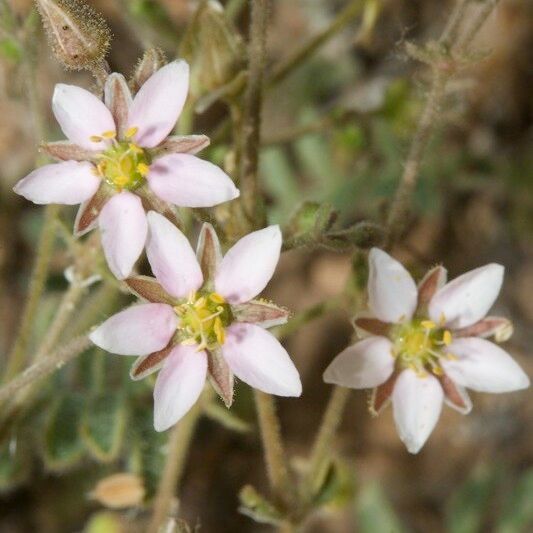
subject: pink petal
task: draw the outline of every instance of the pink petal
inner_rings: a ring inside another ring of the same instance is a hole
[[[177,318],[172,308],[165,304],[148,303],[130,307],[112,316],[92,332],[89,337],[92,342],[104,350],[121,355],[147,355],[153,352],[161,350],[166,347],[177,327]]]
[[[466,273],[451,281],[436,293],[429,305],[429,314],[432,320],[438,323],[445,323],[448,327],[456,329],[465,327],[473,324],[485,316],[494,303],[500,291],[503,280],[504,267],[497,264],[489,264]]]
[[[377,248],[372,248],[369,255],[369,270],[368,289],[369,307],[376,317],[382,321],[392,323],[400,322],[411,318],[417,306],[418,293],[416,285],[411,276],[403,266],[385,252]]]
[[[215,165],[188,154],[171,154],[157,159],[151,166],[147,177],[149,186],[156,195],[163,200],[179,206],[193,208],[214,206],[231,200],[239,196],[239,192],[228,175]]]
[[[167,358],[164,366],[158,376],[154,390],[154,427],[156,431],[164,431],[172,426],[184,416],[199,398],[205,384],[207,369],[207,356],[205,351],[198,352],[194,346],[177,345]]]
[[[252,324],[240,324],[234,323],[227,330],[227,338],[222,347],[222,353],[232,372],[240,379],[252,387],[267,393],[283,396],[300,396],[302,391],[301,381],[298,372],[285,349],[272,335],[260,327]]]
[[[358,389],[372,388],[385,382],[391,375],[394,369],[394,359],[392,355],[392,343],[384,337],[369,337],[347,348],[336,357],[324,372],[323,379],[327,383]]]
[[[170,294],[178,298],[185,297],[191,292],[199,289],[203,282],[203,276],[194,251],[186,238],[181,231],[163,216],[151,210],[147,215],[149,230],[146,248],[147,256],[154,274],[165,290]]]
[[[90,136],[99,136],[108,131],[116,131],[115,124],[111,113],[104,103],[93,94],[82,88],[73,85],[57,84],[53,96],[52,106],[53,112],[63,132],[67,138],[79,146],[91,150],[101,150],[106,148],[108,141],[92,142]]]
[[[440,359],[441,364],[446,374],[455,382],[460,385],[481,392],[502,393],[524,389],[529,386],[529,378],[512,357],[505,351],[492,342],[479,338],[472,337],[455,339],[448,348],[451,354],[455,355],[459,360]]]
[[[443,390],[438,380],[430,374],[420,377],[411,369],[406,369],[399,375],[394,388],[392,396],[394,418],[397,430],[402,441],[406,446],[409,452],[415,454],[419,452],[433,430],[439,418],[443,402]]]
[[[282,242],[282,236],[278,225],[273,225],[261,230],[250,233],[241,239],[227,252],[222,261],[218,272],[215,278],[215,290],[232,303],[240,303],[248,301],[260,293],[271,279],[279,259]]]
[[[103,208],[99,217],[99,224],[103,249],[110,269],[118,279],[123,279],[129,276],[134,265],[142,252],[146,241],[147,229],[146,216],[140,200],[137,196],[124,190],[110,199]]]
[[[144,83],[135,97],[129,111],[128,127],[137,127],[138,131],[134,138],[139,145],[146,148],[153,148],[162,142],[173,129],[183,108],[187,96],[189,81],[189,67],[185,61],[174,61],[161,68]]]
[[[100,180],[93,172],[94,168],[92,164],[85,162],[68,161],[60,163],[45,165],[35,170],[16,184],[13,190],[18,194],[37,204],[47,204],[54,203],[70,205],[78,204],[92,197],[100,186]]]

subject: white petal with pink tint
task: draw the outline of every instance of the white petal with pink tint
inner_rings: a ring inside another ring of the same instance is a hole
[[[336,357],[323,374],[324,382],[357,389],[372,388],[385,382],[393,372],[394,366],[394,359],[392,355],[392,344],[387,338],[371,336],[347,348]]]
[[[443,390],[438,380],[428,373],[425,377],[419,377],[412,369],[405,369],[397,378],[392,395],[394,419],[400,438],[410,453],[416,454],[422,447],[434,428],[439,418],[443,402]]]
[[[416,308],[418,296],[417,287],[411,276],[401,264],[379,248],[372,248],[369,255],[369,272],[368,287],[369,307],[377,318],[385,322],[394,323],[410,319]]]
[[[275,337],[257,325],[233,323],[227,330],[227,337],[225,342],[222,346],[222,353],[232,372],[240,379],[249,385],[264,392],[281,396],[300,396],[302,391],[301,381],[298,372],[288,354]]]
[[[128,127],[135,127],[139,129],[134,138],[136,143],[143,147],[152,148],[161,143],[173,129],[183,108],[187,95],[189,83],[189,67],[185,61],[174,61],[161,68],[144,83],[135,97],[129,111]]]
[[[37,204],[47,204],[54,203],[70,205],[79,204],[92,197],[100,185],[100,180],[93,172],[94,168],[92,164],[85,162],[68,161],[60,163],[45,165],[35,170],[16,184],[14,188],[14,192]]]
[[[217,166],[209,162],[188,154],[170,154],[157,159],[151,166],[147,178],[150,187],[157,196],[163,200],[179,206],[195,208],[214,206],[231,200],[239,196],[239,191],[226,173]]]
[[[147,215],[149,228],[146,248],[147,256],[154,274],[166,291],[177,298],[186,297],[190,292],[199,289],[203,281],[203,276],[194,251],[186,238],[181,231],[163,216],[151,210]]]
[[[456,329],[468,326],[483,318],[487,313],[494,303],[501,289],[504,273],[504,267],[498,264],[489,264],[466,273],[448,283],[434,295],[429,305],[429,314],[432,320],[438,323],[444,322],[448,327]]]
[[[189,346],[177,345],[171,352],[157,378],[154,390],[154,427],[156,431],[164,431],[172,426],[182,418],[196,402],[202,391],[206,380],[207,368],[207,356],[205,351],[197,351],[196,346]]]
[[[215,278],[215,289],[231,303],[239,303],[248,301],[260,293],[271,279],[279,259],[282,242],[282,236],[279,226],[273,225],[261,230],[250,233],[241,239],[227,252],[222,261],[218,272]]]
[[[96,142],[90,140],[90,136],[98,136],[107,131],[116,131],[114,120],[109,110],[102,101],[89,91],[76,86],[61,84],[57,84],[53,95],[52,106],[53,112],[63,132],[69,140],[86,149],[93,150],[101,150],[106,148],[108,141]]]
[[[136,261],[142,252],[146,241],[147,229],[146,215],[139,197],[127,191],[124,191],[110,198],[103,208],[99,217],[99,224],[103,249],[110,269],[118,279],[123,279],[129,276]]]
[[[92,342],[101,348],[110,352],[122,355],[146,355],[166,347],[177,327],[177,318],[171,306],[164,304],[150,303],[148,304],[134,305],[112,316],[92,332],[89,337]]]
[[[519,390],[527,388],[530,383],[528,376],[509,354],[492,342],[479,338],[472,337],[458,339],[451,343],[448,349],[458,360],[441,359],[441,364],[447,375],[454,381],[460,385],[480,392],[501,393]]]

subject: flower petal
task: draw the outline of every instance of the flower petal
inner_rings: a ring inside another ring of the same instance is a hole
[[[110,199],[103,208],[99,217],[99,224],[103,249],[109,266],[114,275],[119,279],[123,279],[129,276],[134,265],[142,252],[146,241],[147,229],[146,216],[140,200],[137,196],[124,190]]]
[[[188,154],[171,154],[160,158],[152,163],[147,177],[149,186],[156,195],[163,200],[179,206],[195,208],[202,207],[209,207],[229,201],[239,196],[239,191],[227,174],[215,165]]]
[[[154,390],[154,427],[156,431],[164,431],[172,426],[184,416],[199,398],[205,384],[207,369],[207,354],[203,351],[197,351],[195,346],[189,346],[177,345],[167,358],[164,366],[158,376]]]
[[[392,343],[384,337],[369,337],[350,346],[340,353],[327,368],[323,375],[323,379],[327,383],[358,389],[372,388],[385,382],[392,375],[394,368],[394,359],[392,355]]]
[[[500,291],[503,280],[504,267],[493,263],[468,272],[456,278],[447,284],[435,294],[429,305],[429,314],[432,320],[438,323],[444,322],[448,327],[456,329],[471,325],[483,318],[492,306]]]
[[[91,141],[91,136],[99,136],[108,131],[116,132],[116,127],[111,113],[104,103],[93,94],[85,89],[71,85],[57,84],[53,96],[52,106],[53,112],[63,132],[69,140],[81,147],[90,150],[101,150],[106,148],[108,141]]]
[[[273,275],[279,259],[282,242],[281,232],[279,226],[273,225],[261,230],[250,233],[238,241],[225,255],[215,278],[215,289],[231,303],[240,303],[248,301],[260,293],[265,287]]]
[[[128,128],[135,127],[139,129],[134,137],[135,142],[146,148],[153,148],[162,142],[173,129],[183,108],[187,96],[189,81],[189,65],[184,61],[174,61],[161,68],[143,84],[134,99],[129,111]]]
[[[112,316],[92,332],[89,337],[92,342],[104,350],[121,355],[146,355],[166,347],[177,327],[177,318],[171,306],[163,304],[148,303],[132,306]]]
[[[301,381],[298,372],[285,349],[271,334],[258,326],[250,324],[240,324],[234,323],[227,330],[227,337],[225,342],[222,346],[222,353],[230,368],[237,377],[252,387],[267,393],[283,396],[300,396],[302,391]]]
[[[85,162],[68,161],[61,163],[45,165],[35,170],[16,184],[13,191],[36,204],[49,204],[54,203],[70,205],[78,204],[88,199],[94,195],[100,184],[100,180],[93,172],[94,168],[92,164]]]
[[[369,307],[377,318],[385,322],[394,323],[410,319],[416,308],[418,295],[416,286],[411,276],[403,266],[385,252],[377,248],[372,248],[369,255],[369,270],[368,289]]]
[[[108,77],[105,83],[104,92],[104,100],[107,107],[110,111],[113,117],[119,138],[122,139],[125,131],[127,127],[127,123],[129,111],[132,101],[132,96],[125,78],[122,74],[116,73],[112,73]]]
[[[505,351],[492,342],[479,338],[471,337],[457,339],[452,342],[448,348],[450,352],[457,360],[440,359],[441,364],[446,374],[455,382],[460,385],[481,392],[502,393],[524,389],[529,386],[529,378],[512,357]]]
[[[153,272],[157,279],[169,294],[178,298],[185,297],[191,292],[199,289],[203,281],[202,273],[194,252],[189,242],[180,230],[164,217],[154,211],[149,211],[148,217],[149,230],[146,248],[147,256]]]
[[[402,441],[406,446],[409,452],[414,454],[418,453],[435,427],[441,412],[443,401],[443,390],[438,380],[428,373],[425,377],[419,377],[412,369],[406,369],[399,375],[394,388],[392,396],[394,418],[397,430]]]

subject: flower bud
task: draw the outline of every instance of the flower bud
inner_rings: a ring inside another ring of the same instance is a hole
[[[214,0],[201,2],[188,28],[180,46],[180,56],[184,57],[191,65],[192,90],[199,94],[214,90],[231,81],[239,71],[244,57],[243,42],[226,18],[223,8],[219,2]]]
[[[133,75],[130,81],[130,86],[135,94],[145,82],[159,69],[166,64],[166,58],[164,52],[158,48],[149,48],[138,62]]]
[[[80,70],[85,69],[90,70],[103,61],[110,45],[111,33],[103,17],[89,6],[80,0],[36,0],[37,7],[41,16],[48,40],[56,58],[68,69]]]

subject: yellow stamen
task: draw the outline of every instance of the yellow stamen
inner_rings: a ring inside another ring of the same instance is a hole
[[[104,131],[106,132],[102,133],[102,137],[105,139],[112,139],[116,138],[116,132],[114,131]]]
[[[130,138],[134,137],[137,133],[139,129],[138,127],[131,127],[126,130],[125,134],[124,134],[126,138]]]
[[[149,166],[147,164],[143,163],[139,163],[136,168],[140,175],[144,177],[148,174],[149,170]]]
[[[218,315],[215,319],[213,329],[217,340],[220,345],[224,344],[225,340],[225,331],[221,320],[219,316]]]
[[[431,330],[436,328],[436,324],[432,321],[428,320],[425,320],[421,322],[421,325],[424,329]]]
[[[209,298],[214,302],[219,304],[223,304],[227,302],[226,301],[224,297],[217,293],[214,292],[210,294]]]
[[[102,137],[101,136],[93,135],[89,137],[90,141],[94,142],[98,142],[102,141]]]
[[[449,330],[445,330],[443,334],[443,337],[442,342],[447,346],[451,344],[452,340],[452,335],[450,331]]]

